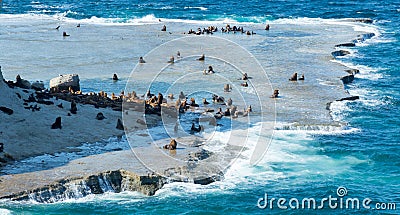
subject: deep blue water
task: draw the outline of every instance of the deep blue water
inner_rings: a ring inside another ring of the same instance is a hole
[[[300,143],[296,142],[297,136],[281,137],[281,141],[306,146],[308,150],[300,150],[293,155],[300,155],[304,158],[324,158],[329,161],[334,160],[333,164],[324,163],[317,159],[303,165],[273,161],[269,162],[269,170],[259,166],[250,169],[254,174],[245,175],[236,185],[222,185],[218,183],[201,188],[193,185],[171,185],[154,197],[145,197],[132,194],[122,194],[48,205],[19,203],[0,205],[16,213],[39,214],[79,214],[83,213],[98,214],[106,213],[113,214],[203,214],[286,213],[363,213],[367,214],[378,212],[371,210],[290,210],[261,210],[256,207],[257,199],[264,196],[265,192],[274,197],[297,198],[314,197],[319,199],[336,194],[336,190],[340,185],[347,188],[349,197],[371,198],[373,203],[380,202],[395,202],[400,209],[400,116],[400,34],[400,1],[365,0],[361,1],[314,1],[308,0],[272,1],[253,0],[244,2],[220,1],[205,0],[201,1],[137,1],[117,0],[95,1],[91,0],[67,1],[20,1],[3,0],[2,14],[19,14],[34,13],[51,15],[65,13],[67,17],[75,19],[86,19],[94,16],[100,18],[115,18],[116,22],[121,22],[150,15],[163,19],[214,20],[233,19],[237,21],[264,23],[268,20],[287,18],[300,18],[304,17],[329,19],[336,18],[371,18],[382,33],[378,41],[356,48],[357,54],[351,58],[343,59],[344,62],[368,67],[361,76],[357,76],[353,84],[347,86],[347,90],[361,96],[361,101],[347,102],[348,109],[343,110],[343,120],[348,122],[351,127],[358,128],[359,132],[345,134],[325,135],[314,135]],[[275,175],[269,176],[268,172],[283,174],[282,178]],[[400,214],[399,209],[387,213]],[[334,173],[327,171],[330,167]]]

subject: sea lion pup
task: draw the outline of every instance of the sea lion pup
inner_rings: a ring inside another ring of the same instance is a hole
[[[119,79],[117,75],[117,74],[114,73],[113,76],[112,80],[116,81],[120,80]]]
[[[211,104],[205,99],[207,98],[203,98],[203,100],[202,101],[204,105],[206,105]]]
[[[81,26],[79,22],[76,27],[80,28],[79,27]]]
[[[169,144],[164,146],[163,148],[166,149],[172,150],[176,150],[177,146],[177,143],[175,139],[171,139],[170,143]]]
[[[208,68],[208,73],[211,74],[215,73],[212,66],[210,65]]]
[[[184,95],[183,91],[181,91],[179,96],[179,100],[180,99],[182,100],[186,98],[186,95]]]
[[[142,55],[139,59],[139,63],[145,63],[147,62],[143,59]]]
[[[163,25],[162,29],[160,30],[162,31],[166,31],[167,29],[166,30],[166,25]]]
[[[174,56],[171,56],[168,62],[169,63],[174,63]]]
[[[270,97],[271,98],[278,98],[279,92],[279,90],[274,90],[273,96],[272,94]]]
[[[289,81],[297,81],[297,73],[295,73],[290,77]]]
[[[250,31],[248,31],[247,30],[246,35],[252,35]]]
[[[203,61],[205,60],[205,55],[203,53],[202,56],[196,60]]]
[[[268,23],[265,28],[266,32],[267,31],[270,29],[270,25]]]
[[[177,57],[180,58],[181,58],[181,54],[180,51],[177,51]]]
[[[297,80],[305,80],[304,74],[302,74],[300,78]]]
[[[248,85],[247,81],[243,83],[242,82],[241,86],[246,87],[248,87]]]
[[[54,29],[59,30],[59,28],[62,26],[59,25]]]
[[[71,35],[67,34],[64,30],[63,35],[63,37],[67,37]]]
[[[172,100],[173,98],[174,100],[174,96],[171,92],[168,96],[168,98]]]

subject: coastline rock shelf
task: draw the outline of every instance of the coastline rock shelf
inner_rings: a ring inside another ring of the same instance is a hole
[[[38,170],[27,170],[13,174],[0,173],[0,199],[23,200],[31,200],[42,203],[51,203],[73,198],[80,198],[88,195],[109,192],[135,191],[147,195],[153,195],[166,184],[174,181],[207,184],[223,179],[225,168],[229,166],[231,160],[243,150],[243,145],[232,143],[247,135],[245,129],[233,129],[238,135],[216,152],[204,150],[207,139],[196,134],[204,131],[200,124],[192,125],[191,134],[177,125],[180,115],[192,108],[198,110],[193,99],[192,107],[183,100],[173,104],[164,102],[164,95],[152,96],[139,99],[135,92],[108,95],[105,92],[82,94],[78,75],[74,74],[60,76],[51,80],[49,91],[39,82],[32,84],[18,76],[15,82],[3,82],[3,76],[0,70],[0,93],[1,139],[0,166],[11,162],[48,154],[79,152],[83,143],[101,142],[110,137],[119,137],[134,138],[129,143],[135,154],[130,150],[123,149],[98,153],[83,157],[69,159],[61,165],[56,165]],[[343,49],[351,49],[359,43],[374,36],[373,33],[361,34],[354,40],[355,31],[346,25],[307,26],[285,25],[276,24],[270,31],[244,37],[236,37],[232,34],[223,34],[239,44],[243,43],[260,61],[274,88],[266,88],[263,81],[259,94],[275,105],[277,110],[264,109],[265,118],[292,125],[273,129],[294,130],[315,130],[320,127],[341,126],[341,122],[334,122],[329,112],[332,101],[353,101],[360,98],[355,95],[348,95],[343,86],[357,80],[355,76],[359,71],[331,62],[333,58],[347,57],[351,52]],[[151,44],[157,38],[156,44],[182,36],[175,33],[154,37],[148,37],[150,29],[145,25],[134,27],[135,35],[132,39],[142,38],[142,43]],[[247,127],[248,122],[242,124],[240,120],[260,112],[248,111],[233,119],[226,110],[220,117]],[[162,135],[156,128],[159,124],[161,117],[172,128],[169,132],[177,135],[172,140]],[[211,117],[201,119],[208,121],[211,128],[220,125],[213,109],[208,107]],[[238,85],[242,93],[252,96],[251,88]],[[169,23],[168,28],[182,30],[182,23]],[[221,91],[228,99],[234,92],[224,91],[221,84]],[[176,139],[176,144],[172,147],[162,148],[169,142]],[[331,35],[338,28],[347,32],[339,35]],[[117,41],[125,47],[130,38]],[[260,44],[268,48],[265,52],[258,50]],[[259,78],[247,71],[253,82]],[[133,99],[123,107],[123,103],[128,97]],[[86,74],[95,76],[99,70],[94,66],[96,72]],[[107,32],[103,37],[108,38],[113,31]],[[354,20],[368,24],[370,20]],[[218,69],[217,65],[213,65],[217,73],[223,71]],[[120,66],[110,70],[121,71]],[[204,78],[214,77],[210,75],[200,75]],[[110,40],[109,46],[113,47],[114,40]],[[67,43],[54,43],[62,47]],[[172,65],[179,66],[179,59]],[[145,72],[142,78],[148,80]],[[275,89],[275,96],[269,97]],[[135,89],[143,89],[134,84]],[[305,73],[300,79],[296,76]],[[288,81],[293,73],[297,74]],[[238,84],[243,80],[234,80]],[[273,31],[280,28],[279,33]],[[128,116],[130,120],[122,120]],[[81,43],[84,46],[91,43]],[[331,29],[325,32],[325,28]],[[114,53],[126,53],[118,51]]]

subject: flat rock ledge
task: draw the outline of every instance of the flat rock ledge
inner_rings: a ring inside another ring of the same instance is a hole
[[[33,200],[39,203],[52,203],[68,199],[74,199],[83,197],[92,194],[101,194],[107,192],[112,192],[117,193],[127,191],[136,191],[148,195],[154,195],[156,191],[160,189],[166,182],[164,177],[151,175],[145,176],[136,174],[132,172],[121,169],[121,170],[101,172],[101,173],[81,178],[67,178],[42,187],[35,188],[31,190],[27,190],[17,193],[0,197],[16,201],[26,201]]]

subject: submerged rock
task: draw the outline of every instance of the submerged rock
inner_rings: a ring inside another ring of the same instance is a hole
[[[350,54],[350,52],[345,50],[337,50],[339,51],[335,51],[331,53],[333,57],[344,56]]]
[[[12,115],[14,111],[12,109],[2,106],[0,106],[0,111],[4,112],[5,114]]]
[[[341,77],[340,80],[342,80],[343,84],[347,84],[351,83],[354,79],[354,75],[349,75],[347,76]]]

